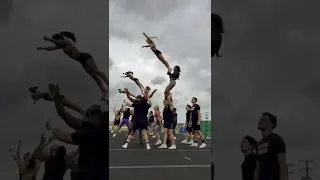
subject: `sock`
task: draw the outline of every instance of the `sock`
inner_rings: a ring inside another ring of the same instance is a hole
[[[204,140],[202,140],[202,143],[204,143]]]
[[[145,141],[146,145],[149,145],[149,141]]]
[[[126,140],[126,143],[130,143],[130,140]]]

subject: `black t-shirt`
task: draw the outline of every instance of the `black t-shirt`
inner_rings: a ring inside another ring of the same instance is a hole
[[[254,153],[250,153],[252,154],[246,155],[244,160],[241,166],[242,174],[242,180],[254,180],[254,174],[256,166],[257,158],[256,154]]]
[[[174,117],[173,112],[170,108],[170,106],[165,106],[163,112],[163,117],[164,123],[174,123]]]
[[[173,114],[174,123],[177,124],[177,113],[175,111]]]
[[[200,106],[198,104],[194,104],[191,109],[192,115],[192,122],[197,122],[198,120],[198,110],[200,110]]]
[[[108,171],[109,152],[108,133],[108,129],[99,125],[96,125],[89,122],[83,122],[81,128],[81,130],[72,134],[73,143],[79,145],[78,167],[79,171],[87,170],[91,170],[95,169]]]
[[[188,124],[190,120],[191,110],[188,110],[186,113],[186,121]]]
[[[137,121],[139,119],[147,120],[148,111],[151,106],[152,105],[148,104],[147,100],[142,99],[140,102],[134,102],[132,105],[133,109],[134,107],[134,112],[135,120]]]
[[[123,114],[123,119],[129,119],[130,115],[130,111],[125,111]]]
[[[279,170],[278,155],[282,153],[286,153],[286,146],[284,141],[281,136],[278,135],[274,133],[273,133],[258,142],[257,149],[256,149],[258,161],[260,166],[260,176],[259,180],[279,180],[279,176],[280,174]]]

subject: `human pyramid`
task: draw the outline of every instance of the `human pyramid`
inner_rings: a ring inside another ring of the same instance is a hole
[[[116,136],[122,126],[125,125],[128,127],[127,138],[126,142],[122,146],[123,148],[127,148],[129,143],[133,137],[134,133],[139,129],[141,140],[143,136],[146,143],[147,150],[151,148],[149,144],[147,131],[148,127],[148,109],[152,106],[151,99],[157,90],[157,88],[151,92],[151,88],[142,84],[139,79],[135,77],[133,71],[129,71],[122,74],[121,78],[128,78],[134,82],[139,88],[142,94],[135,95],[126,88],[118,89],[120,94],[125,94],[126,96],[131,102],[124,101],[120,109],[116,110],[116,106],[113,110],[115,115],[114,124],[111,131],[114,137]],[[164,64],[167,69],[167,75],[169,76],[170,82],[165,89],[164,94],[164,98],[163,102],[164,104],[163,117],[159,114],[159,107],[155,105],[155,116],[157,125],[161,125],[162,117],[164,121],[164,129],[165,133],[164,138],[164,143],[165,145],[168,137],[171,141],[171,150],[176,148],[174,141],[173,129],[174,125],[174,114],[175,110],[172,99],[172,94],[170,91],[174,88],[176,84],[176,80],[178,80],[180,75],[180,67],[176,66],[172,69],[161,53],[156,47],[155,42],[151,39],[158,39],[155,37],[151,37],[144,33],[143,34],[146,38],[147,45],[142,46],[142,48],[150,47],[158,59]],[[157,139],[158,137],[157,145],[161,145],[160,139],[160,135],[156,133]],[[130,116],[132,116],[130,123]],[[132,107],[134,109],[129,109]]]
[[[109,150],[107,139],[109,138],[107,133],[108,119],[108,111],[103,111],[100,105],[95,104],[86,110],[84,110],[76,104],[68,100],[65,96],[61,94],[59,86],[52,84],[48,84],[48,90],[40,90],[37,86],[29,87],[33,104],[42,99],[46,101],[54,102],[57,113],[65,122],[70,127],[75,131],[69,133],[57,128],[53,127],[50,120],[45,123],[47,130],[51,132],[52,137],[47,139],[42,133],[39,144],[32,153],[28,152],[20,159],[20,149],[21,141],[19,141],[18,147],[16,153],[10,152],[19,169],[20,180],[35,180],[42,162],[45,164],[43,179],[62,179],[66,171],[70,169],[70,175],[72,180],[89,179],[93,179],[99,176],[105,176],[101,179],[106,179],[105,175],[99,171],[92,173],[92,167],[98,167],[102,169],[106,161],[108,161],[108,156],[105,152]],[[92,56],[88,53],[82,52],[75,46],[76,40],[75,35],[71,32],[64,31],[53,35],[50,37],[45,36],[43,40],[50,42],[54,46],[44,47],[38,47],[37,50],[53,51],[58,50],[62,50],[68,56],[81,64],[86,73],[90,75],[99,87],[101,92],[100,101],[109,103],[107,95],[108,95],[109,83],[106,74],[99,70]],[[49,151],[45,150],[53,140],[56,140],[68,144],[78,146],[78,150],[68,153],[64,145],[58,144],[52,144]],[[79,113],[83,117],[76,117],[69,113],[65,107],[67,107]]]

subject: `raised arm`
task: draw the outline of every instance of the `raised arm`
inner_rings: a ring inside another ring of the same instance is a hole
[[[47,151],[44,151],[44,150],[50,142],[54,139],[50,138],[52,140],[48,140],[46,143],[46,139],[44,135],[45,134],[42,134],[40,139],[40,143],[39,144],[33,152],[32,155],[32,157],[36,159],[41,161],[45,161],[49,160],[51,156],[50,155]]]
[[[136,99],[132,97],[137,97],[135,96],[127,90],[126,93],[127,98],[132,102],[134,102]]]
[[[156,88],[155,90],[153,90],[151,94],[150,93],[149,98],[152,98],[155,93],[157,90]]]
[[[173,111],[174,110],[174,106],[171,100],[172,98],[171,99],[171,94],[170,94],[167,99],[167,101],[170,107],[170,110]]]
[[[43,50],[48,51],[52,51],[56,50],[61,49],[60,47],[56,46],[53,46],[49,47],[37,47],[37,50]]]
[[[44,36],[43,40],[48,41],[56,45],[57,46],[61,47],[62,46],[66,45],[67,43],[67,41],[63,40],[59,40],[47,37],[48,36]]]
[[[49,87],[49,89],[54,98],[55,106],[57,112],[60,117],[64,120],[67,125],[76,130],[81,128],[82,123],[84,122],[83,119],[78,118],[73,116],[69,113],[66,110],[63,103],[63,98],[60,94],[60,92],[59,87],[57,87],[54,85],[50,84]]]
[[[124,103],[127,105],[125,106],[133,107],[133,103],[127,102],[124,100]]]
[[[59,129],[60,128],[52,128],[51,123],[52,122],[48,121],[46,123],[46,128],[50,131],[51,131],[53,137],[58,140],[64,143],[72,145],[78,145],[74,143],[72,136],[72,134]]]
[[[20,171],[23,171],[26,166],[24,162],[21,160],[20,156],[21,140],[19,140],[17,150],[16,148],[16,153],[14,154],[11,149],[9,151],[13,159],[18,167]]]

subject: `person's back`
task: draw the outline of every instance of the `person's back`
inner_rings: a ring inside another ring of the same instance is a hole
[[[63,180],[64,175],[67,169],[65,162],[65,158],[64,157],[52,156],[49,160],[45,162],[45,171],[42,180]]]
[[[97,124],[93,124],[89,122],[85,122],[82,126],[82,131],[79,136],[79,151],[78,164],[79,176],[80,180],[95,179],[94,176],[98,180],[101,178],[107,178],[108,176],[109,145],[108,142],[109,135],[108,133],[107,124],[103,123]],[[105,118],[109,118],[102,115],[102,120],[100,121],[106,122]]]

